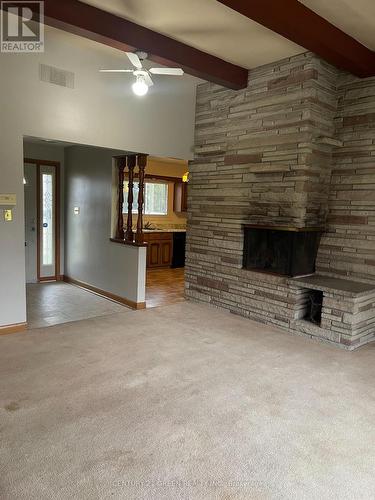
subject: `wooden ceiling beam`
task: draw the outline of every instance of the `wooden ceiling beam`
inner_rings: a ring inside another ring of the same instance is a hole
[[[45,18],[45,24],[107,45],[123,51],[143,50],[148,53],[148,58],[154,62],[165,66],[180,67],[187,73],[196,77],[219,84],[232,89],[239,89],[247,87],[248,70],[239,66],[230,63],[161,34],[105,11],[76,0],[45,0],[44,4]]]
[[[328,62],[359,77],[366,77],[375,76],[375,53],[371,50],[296,0],[217,0],[221,3],[256,22],[316,54]]]

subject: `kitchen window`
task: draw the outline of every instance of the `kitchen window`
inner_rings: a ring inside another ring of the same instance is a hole
[[[168,183],[164,182],[159,182],[145,181],[144,215],[150,215],[162,216],[168,214]],[[134,182],[133,193],[133,200],[132,213],[136,214],[138,211],[138,198],[139,186],[138,182]],[[128,187],[127,181],[125,181],[124,190],[124,198],[123,213],[127,213]]]

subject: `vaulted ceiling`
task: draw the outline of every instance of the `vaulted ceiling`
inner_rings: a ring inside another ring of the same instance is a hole
[[[244,67],[248,69],[303,52],[305,49],[238,13],[215,0],[108,0],[104,2],[97,0],[84,0],[89,4],[108,11],[177,40],[227,61]]]
[[[249,69],[303,52],[305,48],[266,28],[260,24],[242,15],[216,0],[105,0],[83,0],[87,3],[108,11],[206,52],[214,55],[222,59]],[[300,0],[301,3],[372,50],[375,50],[375,0]],[[258,3],[254,0],[245,0],[241,3],[249,4]],[[286,5],[284,0],[277,0],[280,5]]]
[[[235,89],[244,88],[247,83],[247,70],[310,50],[335,65],[360,77],[375,76],[375,0],[279,0],[108,0],[104,2],[100,0],[45,0],[46,23],[124,51],[145,50],[152,61],[163,65],[180,66],[188,73]]]

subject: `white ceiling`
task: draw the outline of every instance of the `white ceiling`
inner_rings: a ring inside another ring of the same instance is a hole
[[[304,52],[305,49],[232,10],[215,0],[105,0],[83,0],[87,3],[125,18],[225,60],[249,69]],[[369,47],[375,50],[375,0],[299,0],[305,5]]]
[[[149,156],[148,159],[155,163],[161,163],[165,164],[165,163],[169,164],[173,164],[177,166],[180,166],[187,169],[188,167],[188,161],[174,158],[165,157],[161,157]]]
[[[76,145],[73,143],[55,140],[53,139],[46,139],[29,136],[24,136],[24,143],[31,144],[35,144],[54,147],[66,147]]]
[[[85,3],[90,4],[180,41],[225,60],[247,68],[251,68],[304,52],[303,48],[232,10],[215,0],[107,0],[105,3],[99,0],[85,0]]]

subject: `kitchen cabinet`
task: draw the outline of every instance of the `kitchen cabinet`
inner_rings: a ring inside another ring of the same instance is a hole
[[[189,183],[180,181],[175,183],[174,188],[174,212],[180,213],[187,212],[187,192],[188,184]]]
[[[148,243],[147,252],[147,268],[160,267],[170,267],[172,263],[173,247],[173,232],[153,232],[151,233],[144,233],[144,241]]]
[[[174,268],[183,267],[185,266],[186,232],[173,232],[173,249],[172,262],[171,267]]]

